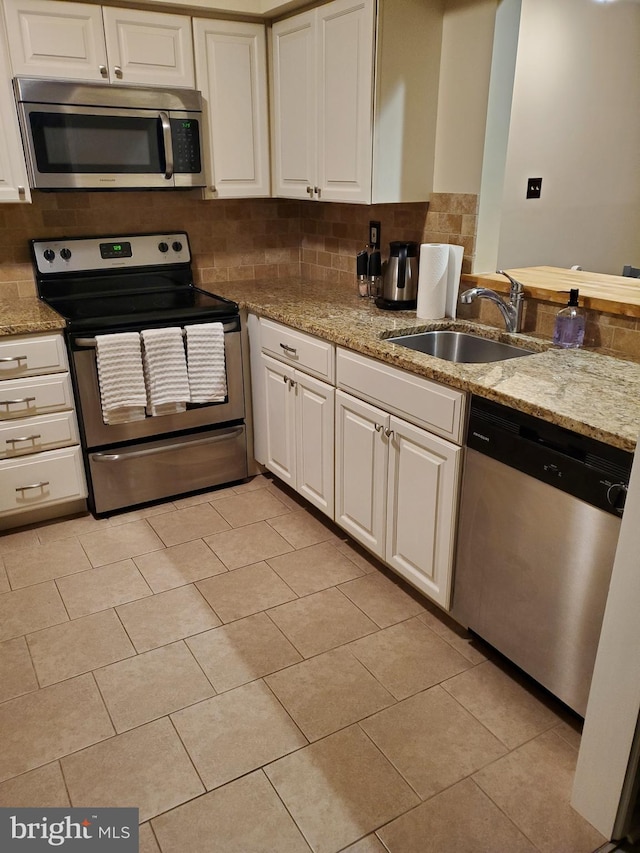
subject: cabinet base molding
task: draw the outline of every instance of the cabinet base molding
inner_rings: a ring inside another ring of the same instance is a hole
[[[77,499],[63,503],[51,505],[0,517],[0,532],[52,520],[60,520],[70,517],[88,514],[86,499]]]

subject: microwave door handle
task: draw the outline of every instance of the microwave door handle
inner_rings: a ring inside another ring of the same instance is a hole
[[[170,180],[173,176],[174,164],[171,131],[171,126],[169,116],[166,111],[160,111],[159,116],[161,121],[165,154],[165,178]]]

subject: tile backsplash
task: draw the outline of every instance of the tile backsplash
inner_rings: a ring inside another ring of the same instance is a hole
[[[198,283],[271,277],[303,276],[316,279],[338,276],[346,286],[354,285],[355,253],[366,244],[369,220],[381,221],[382,253],[391,240],[442,241],[465,244],[465,269],[471,270],[474,243],[477,197],[436,194],[430,203],[376,205],[372,206],[273,199],[203,201],[197,191],[164,193],[142,192],[90,193],[34,193],[32,205],[13,204],[0,206],[0,296],[27,295],[34,290],[28,247],[29,238],[52,238],[176,230],[185,230],[189,234]]]
[[[338,279],[347,287],[355,287],[355,255],[367,242],[369,220],[381,222],[381,244],[383,260],[390,240],[455,243],[464,246],[463,272],[471,273],[475,254],[478,196],[473,194],[434,193],[429,203],[365,205],[274,199],[202,201],[198,190],[179,192],[51,193],[34,192],[32,205],[8,204],[0,205],[0,299],[34,294],[35,289],[27,240],[32,239],[185,230],[190,238],[196,281],[215,291],[215,282],[223,281],[296,276],[313,279]],[[640,320],[593,312],[588,312],[585,344],[610,354],[640,359]],[[527,300],[524,331],[550,339],[557,305]],[[461,306],[459,315],[501,327],[502,321],[495,307],[483,300],[470,306]]]

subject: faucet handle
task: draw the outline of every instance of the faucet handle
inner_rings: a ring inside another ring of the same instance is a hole
[[[499,269],[495,271],[501,275],[505,276],[511,283],[511,295],[513,296],[519,293],[523,293],[524,287],[522,283],[517,280],[504,270]]]

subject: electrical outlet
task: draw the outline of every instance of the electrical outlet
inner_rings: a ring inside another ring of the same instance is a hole
[[[380,249],[380,221],[369,221],[369,246],[377,250]]]
[[[542,178],[528,178],[526,198],[529,199],[537,199],[541,197],[541,188]]]

